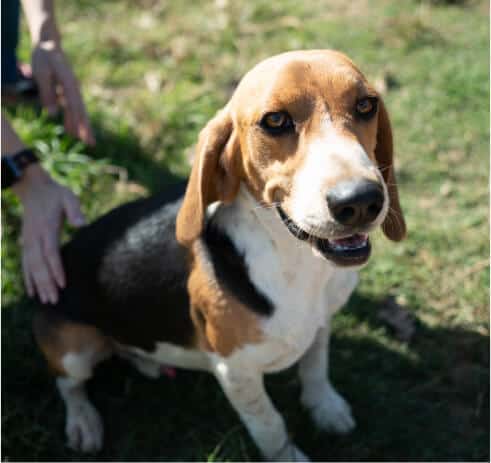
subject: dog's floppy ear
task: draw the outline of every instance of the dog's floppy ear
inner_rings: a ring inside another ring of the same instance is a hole
[[[193,165],[182,205],[177,216],[176,229],[177,240],[183,245],[188,246],[199,236],[203,228],[207,206],[216,201],[221,201],[228,204],[236,197],[240,183],[237,166],[238,160],[239,145],[238,138],[233,128],[233,123],[229,111],[226,106],[207,124],[200,134]]]
[[[393,162],[393,140],[391,126],[388,114],[383,102],[380,98],[378,117],[377,142],[375,150],[375,155],[377,163],[388,189],[389,199],[389,210],[386,218],[382,225],[382,229],[384,233],[390,240],[399,241],[405,238],[406,234],[406,227],[404,217],[400,205],[397,185]]]

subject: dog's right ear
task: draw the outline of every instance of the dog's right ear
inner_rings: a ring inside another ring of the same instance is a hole
[[[392,241],[400,241],[404,239],[406,235],[406,226],[403,213],[400,205],[397,182],[395,174],[393,154],[393,139],[390,121],[387,110],[381,98],[379,102],[378,127],[377,132],[377,144],[375,150],[375,156],[388,190],[389,198],[389,211],[382,225],[382,229],[385,235]]]
[[[216,201],[221,201],[225,203],[230,203],[236,198],[240,183],[238,164],[240,153],[239,141],[234,129],[229,109],[225,107],[207,124],[200,134],[193,165],[182,205],[177,216],[176,229],[177,240],[183,245],[188,246],[201,234],[203,228],[207,206]]]

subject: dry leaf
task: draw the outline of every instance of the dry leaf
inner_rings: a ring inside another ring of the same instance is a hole
[[[399,87],[399,83],[395,77],[391,72],[387,71],[382,75],[375,79],[374,84],[375,89],[382,95],[385,95],[391,89]]]
[[[115,189],[118,194],[134,194],[140,196],[145,196],[149,193],[147,189],[143,186],[139,184],[134,182],[118,181],[115,186]]]
[[[215,0],[215,4],[216,8],[222,10],[228,7],[229,2],[227,1],[229,0]]]
[[[414,334],[415,330],[415,318],[408,310],[396,301],[395,297],[389,296],[385,301],[382,307],[378,312],[378,317],[389,325],[395,332],[396,337],[403,342],[409,342]]]
[[[147,71],[144,76],[144,80],[146,84],[146,85],[150,92],[155,93],[159,91],[161,87],[162,82],[162,78],[159,71]]]
[[[156,26],[156,19],[153,15],[148,13],[149,12],[146,12],[142,14],[141,15],[136,21],[137,26],[143,29],[150,29]]]
[[[376,91],[382,95],[385,95],[387,92],[388,88],[385,77],[383,76],[375,79],[374,84]]]

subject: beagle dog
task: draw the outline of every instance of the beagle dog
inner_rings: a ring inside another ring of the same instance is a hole
[[[202,129],[189,181],[164,193],[121,206],[81,230],[62,250],[68,283],[56,305],[39,307],[34,320],[35,337],[55,376],[66,410],[66,433],[70,447],[86,452],[98,451],[103,445],[103,427],[99,414],[88,399],[84,386],[97,364],[114,354],[125,357],[146,375],[157,377],[163,364],[212,372],[265,458],[272,460],[308,460],[290,439],[284,421],[265,391],[263,376],[299,364],[302,403],[310,410],[315,424],[325,430],[346,434],[356,426],[349,407],[327,378],[330,317],[346,302],[358,282],[357,271],[370,256],[369,233],[380,226],[389,240],[398,241],[405,237],[405,225],[399,202],[393,163],[393,145],[389,118],[383,101],[356,66],[342,53],[326,50],[289,52],[264,60],[244,76],[227,105]]]

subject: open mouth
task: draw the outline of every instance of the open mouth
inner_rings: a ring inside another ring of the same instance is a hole
[[[338,239],[330,239],[320,238],[306,232],[296,225],[287,215],[282,208],[278,206],[277,209],[279,215],[287,229],[298,239],[302,241],[308,241],[321,254],[326,258],[342,266],[347,266],[360,265],[366,262],[370,255],[371,247],[368,234],[364,233],[358,233]]]

